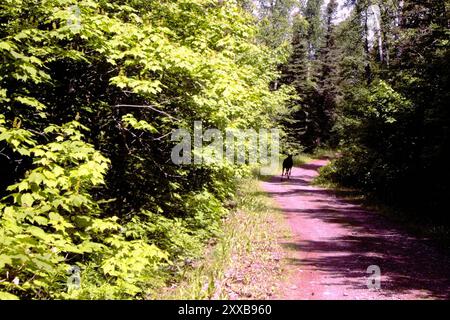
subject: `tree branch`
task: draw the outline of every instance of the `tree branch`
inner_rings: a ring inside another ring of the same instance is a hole
[[[123,104],[119,104],[112,107],[117,108],[123,108],[121,107],[128,108],[137,108],[146,109],[150,109],[161,114],[163,114],[175,120],[180,121],[178,118],[174,117],[166,112],[158,109],[155,107],[151,105],[135,105]]]

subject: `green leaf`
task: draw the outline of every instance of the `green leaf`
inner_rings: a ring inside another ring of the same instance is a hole
[[[9,264],[10,265],[12,264],[12,260],[11,257],[4,254],[1,254],[0,257],[0,269],[3,269],[5,265]]]
[[[20,201],[21,205],[28,206],[26,207],[30,207],[32,206],[34,201],[33,196],[29,193],[25,193],[27,194],[24,194],[20,197]]]
[[[0,300],[20,300],[18,299],[20,298],[15,295],[2,291],[0,291]]]

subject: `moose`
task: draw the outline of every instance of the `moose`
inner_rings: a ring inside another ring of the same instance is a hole
[[[291,172],[293,165],[293,156],[291,155],[287,155],[289,156],[285,159],[284,160],[282,164],[283,169],[282,170],[282,176],[281,178],[282,180],[285,175],[289,181],[291,173]]]

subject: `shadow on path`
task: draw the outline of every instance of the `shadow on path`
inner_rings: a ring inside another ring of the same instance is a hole
[[[288,248],[295,250],[297,254],[289,263],[299,270],[297,287],[302,288],[290,293],[291,298],[302,299],[309,295],[309,291],[325,291],[333,298],[337,298],[333,292],[338,292],[352,299],[415,299],[419,298],[436,299],[450,299],[450,258],[443,255],[420,239],[410,236],[398,226],[388,221],[384,217],[365,210],[357,204],[340,199],[332,191],[312,186],[311,181],[317,174],[317,169],[324,165],[326,161],[316,161],[292,170],[292,180],[280,182],[278,177],[273,177],[271,181],[263,183],[264,190],[272,196],[283,210],[292,228],[295,242],[283,244]],[[366,272],[369,265],[378,265],[381,270],[381,290],[372,291],[367,289],[366,282],[369,275]]]

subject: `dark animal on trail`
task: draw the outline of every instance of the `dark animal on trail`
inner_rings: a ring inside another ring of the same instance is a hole
[[[282,166],[283,166],[282,173],[282,178],[280,179],[283,179],[283,176],[286,176],[288,180],[289,178],[290,180],[291,170],[293,166],[293,156],[291,155],[287,155],[289,156],[285,159],[284,160]]]

